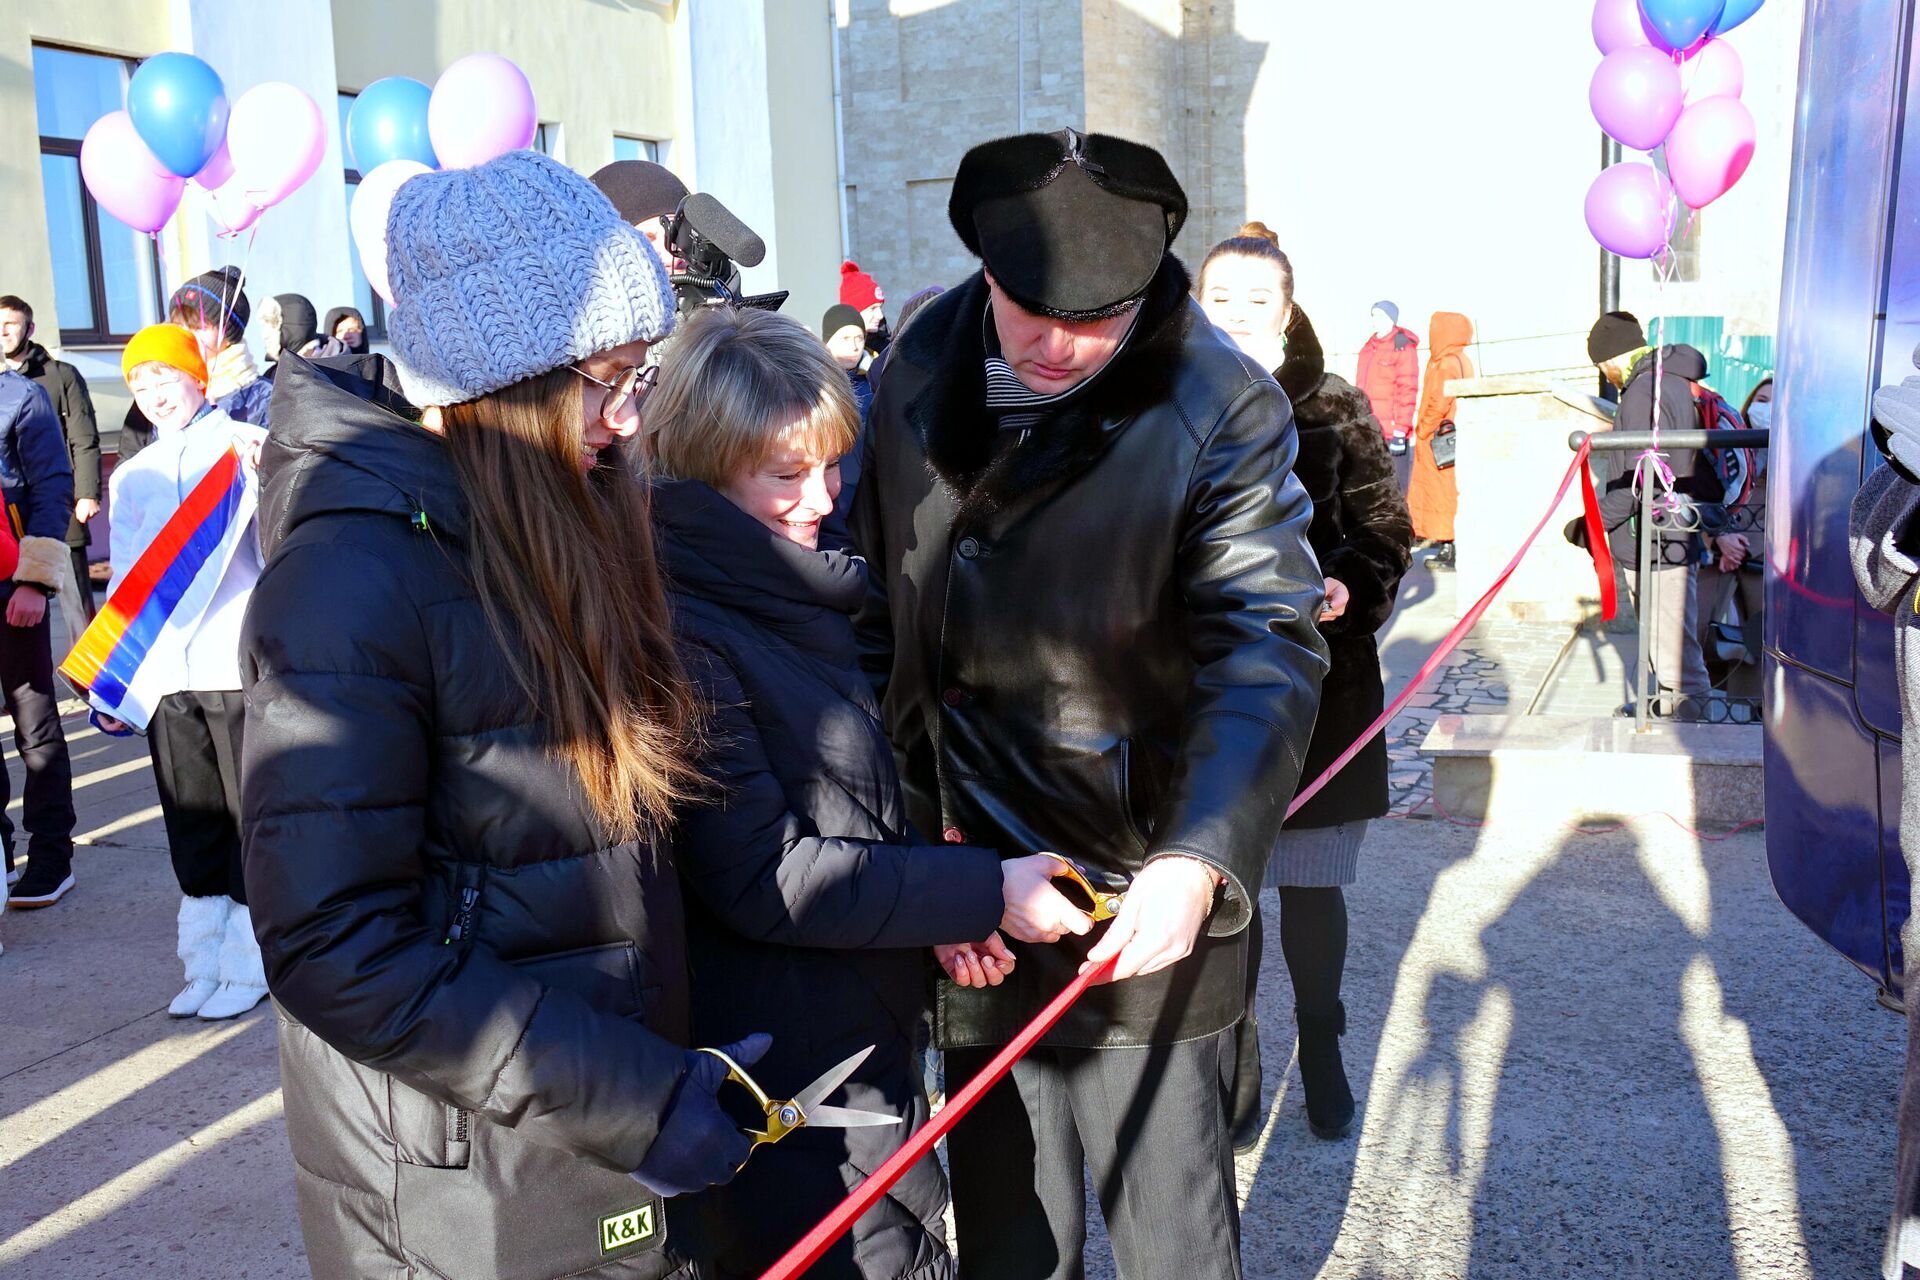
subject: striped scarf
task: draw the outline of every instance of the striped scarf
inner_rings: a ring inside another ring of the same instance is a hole
[[[1002,354],[989,302],[983,317],[987,409],[997,418],[999,429],[1025,431],[1094,384],[1115,363],[1130,341],[1137,326],[1141,307],[1136,307],[1126,333],[1108,361],[1091,376],[1061,392],[1037,393],[1027,388]]]

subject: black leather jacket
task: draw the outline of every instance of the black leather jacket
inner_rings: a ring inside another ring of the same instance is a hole
[[[682,1265],[664,1245],[668,1210],[628,1174],[645,1158],[682,1069],[689,1018],[681,888],[667,853],[644,843],[612,844],[599,827],[569,765],[549,752],[547,729],[518,687],[465,569],[467,511],[441,440],[405,420],[390,364],[375,355],[317,365],[289,354],[278,366],[259,518],[267,564],[250,601],[242,652],[247,711],[243,774],[245,878],[269,984],[279,1009],[282,1078],[303,1231],[315,1277],[417,1276],[661,1280]]]
[[[982,275],[933,301],[895,341],[872,411],[853,537],[874,568],[872,593],[861,617],[862,645],[902,767],[911,817],[926,833],[1016,856],[1047,849],[1129,876],[1157,857],[1183,854],[1211,863],[1227,880],[1196,954],[1165,972],[1092,990],[1051,1033],[1048,1043],[1080,1047],[1183,1041],[1234,1025],[1243,1010],[1244,925],[1301,769],[1328,658],[1315,626],[1323,580],[1307,541],[1311,502],[1291,471],[1297,446],[1288,403],[1272,379],[1220,339],[1188,297],[1187,273],[1168,256],[1124,348],[1091,384],[1024,436],[1000,432],[984,409],[983,320],[988,295]],[[1091,940],[1024,948],[1010,982],[981,992],[941,984],[938,1033],[947,1046],[1003,1043],[1073,976]]]

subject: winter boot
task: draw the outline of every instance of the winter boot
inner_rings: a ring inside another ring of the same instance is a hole
[[[1338,1040],[1345,1031],[1345,1005],[1336,1002],[1332,1015],[1309,1015],[1295,1008],[1299,1035],[1299,1060],[1309,1126],[1317,1137],[1329,1140],[1341,1139],[1350,1132],[1355,1113],[1355,1103],[1343,1066]]]
[[[183,896],[178,913],[177,953],[184,966],[186,985],[170,1004],[167,1011],[171,1018],[185,1018],[195,1016],[219,988],[221,946],[227,918],[235,904],[226,896]]]
[[[252,929],[250,911],[246,906],[235,903],[227,916],[218,955],[219,987],[197,1012],[202,1020],[223,1020],[236,1017],[252,1009],[267,993],[261,955]]]

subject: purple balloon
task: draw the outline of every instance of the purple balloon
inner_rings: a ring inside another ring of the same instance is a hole
[[[186,180],[167,170],[140,138],[127,111],[119,110],[100,117],[88,131],[82,143],[80,165],[83,178],[95,201],[121,222],[141,232],[156,233],[175,212],[183,196]]]
[[[532,146],[539,121],[533,91],[524,73],[512,61],[498,54],[472,54],[453,63],[439,78],[432,91],[427,112],[429,139],[443,168],[477,166],[507,152]]]
[[[1672,185],[1648,163],[1628,162],[1611,166],[1593,181],[1585,202],[1585,215],[1590,231],[1603,248],[1624,258],[1649,259],[1659,253],[1669,243],[1672,227]]]
[[[212,191],[227,183],[234,175],[234,166],[225,140],[199,171],[190,179],[197,185],[208,191]]]
[[[1624,146],[1648,152],[1661,145],[1679,117],[1684,105],[1681,78],[1669,55],[1648,47],[1629,47],[1608,55],[1596,70],[1590,85],[1590,103],[1594,116],[1604,130]]]
[[[1667,140],[1665,155],[1674,190],[1690,208],[1699,209],[1711,204],[1735,185],[1750,166],[1756,144],[1756,123],[1751,113],[1738,98],[1716,97],[1695,103],[1686,109]]]
[[[1652,41],[1639,6],[1639,0],[1596,0],[1592,22],[1592,33],[1597,47],[1603,55],[1610,55],[1624,48],[1650,45]]]

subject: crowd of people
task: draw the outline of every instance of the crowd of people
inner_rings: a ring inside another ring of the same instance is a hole
[[[1450,564],[1454,507],[1451,380],[1469,376],[1470,321],[1434,314],[1426,348],[1384,300],[1351,382],[1330,369],[1276,234],[1255,222],[1209,250],[1195,279],[1172,253],[1188,201],[1159,152],[1073,129],[981,143],[958,166],[949,219],[980,270],[888,312],[880,283],[849,260],[817,333],[778,312],[678,299],[665,221],[687,192],[659,165],[623,161],[586,179],[531,151],[404,184],[388,218],[389,355],[369,350],[363,316],[282,293],[254,312],[232,267],[191,278],[121,359],[132,399],[108,493],[113,592],[166,581],[136,664],[90,690],[101,731],[146,734],[180,892],[178,1017],[233,1018],[273,993],[301,1219],[315,1275],[756,1277],[897,1150],[1079,973],[1111,969],[948,1137],[946,1164],[922,1160],[809,1273],[844,1278],[1079,1276],[1089,1170],[1123,1275],[1240,1276],[1234,1158],[1263,1128],[1257,997],[1267,887],[1294,995],[1307,1125],[1329,1141],[1349,1135],[1358,1107],[1341,1058],[1347,902],[1369,821],[1387,812],[1387,748],[1378,736],[1297,814],[1289,801],[1360,735],[1385,705],[1377,642],[1420,541]],[[71,770],[57,714],[46,604],[77,581],[100,498],[98,436],[84,382],[31,341],[31,309],[0,297],[0,473],[19,546],[0,634],[0,678],[27,769],[27,857],[14,904],[45,907],[73,887]],[[1651,396],[1643,341],[1596,328],[1595,358],[1635,397]],[[757,1090],[815,1115],[796,1132],[747,1133]],[[233,498],[195,532],[202,559],[180,569],[181,527],[221,485]],[[270,367],[256,370],[244,337],[259,321]]]

